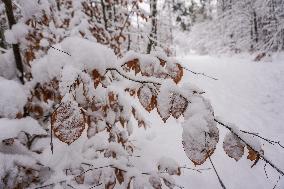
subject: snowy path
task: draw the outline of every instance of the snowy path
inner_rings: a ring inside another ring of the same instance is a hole
[[[230,58],[215,58],[207,56],[188,56],[179,58],[182,63],[191,69],[198,72],[203,72],[218,78],[218,81],[211,80],[206,78],[188,73],[186,75],[184,81],[193,83],[206,92],[205,96],[210,99],[215,110],[215,115],[221,117],[224,121],[235,123],[239,128],[250,131],[257,131],[261,135],[276,140],[281,140],[284,145],[284,62],[279,61],[267,62],[254,62],[249,60],[248,57]],[[238,162],[226,156],[222,148],[222,137],[228,132],[224,129],[220,129],[221,138],[216,151],[212,159],[227,189],[254,188],[260,189],[273,188],[279,175],[267,165],[268,180],[264,171],[264,164],[261,160],[255,167],[250,168],[252,163],[244,156]],[[142,138],[146,135],[146,139],[138,141],[146,149],[141,152],[147,155],[147,166],[142,165],[145,171],[153,169],[155,163],[161,155],[172,157],[182,165],[193,167],[193,164],[187,158],[182,148],[181,139],[181,134],[182,130],[178,121],[172,119],[167,122],[165,127],[159,119],[154,118],[152,121],[152,128],[144,132],[142,129],[135,133]],[[201,174],[193,171],[183,169],[183,176],[176,178],[177,184],[179,184],[187,189],[192,188],[206,189],[209,188],[221,188],[215,175],[213,169],[205,171]],[[265,156],[274,162],[280,168],[284,171],[284,149],[265,143],[263,147],[265,152]],[[279,182],[276,188],[284,188],[284,177]],[[205,164],[196,168],[203,168],[212,167],[208,161]]]

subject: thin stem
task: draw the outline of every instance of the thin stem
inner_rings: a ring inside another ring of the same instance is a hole
[[[115,71],[120,75],[125,78],[131,81],[143,84],[148,84],[161,85],[161,83],[153,81],[146,80],[142,80],[131,78],[131,77],[124,74],[116,68],[108,68],[106,69],[108,73],[108,71]]]
[[[227,189],[226,188],[219,175],[212,161],[210,156],[209,155],[209,159],[212,166],[216,175],[217,175],[218,179],[220,184],[223,189]]]
[[[203,173],[201,172],[205,170],[209,170],[212,168],[210,168],[196,169],[184,166],[179,168],[186,169],[196,171],[199,173]]]
[[[281,170],[269,160],[262,154],[260,153],[249,144],[236,133],[235,132],[231,127],[225,124],[218,120],[219,119],[214,118],[214,121],[220,125],[228,129],[229,130],[238,138],[243,142],[250,148],[256,152],[257,152],[260,157],[273,168],[279,173],[283,176],[284,176],[284,172]]]
[[[205,73],[201,73],[195,72],[191,70],[190,69],[183,66],[182,67],[182,68],[196,75],[202,75],[206,77],[214,80],[219,80],[217,78],[210,76],[206,75]]]

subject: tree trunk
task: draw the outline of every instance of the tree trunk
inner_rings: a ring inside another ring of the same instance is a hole
[[[4,26],[0,24],[1,28],[0,29],[0,47],[6,49],[6,46],[4,34]]]
[[[24,74],[22,60],[20,52],[19,44],[13,44],[12,46],[15,60],[18,71],[19,71],[18,76],[23,85],[24,83]],[[11,0],[2,0],[5,5],[6,12],[9,24],[9,28],[11,29],[14,24],[16,24],[15,18],[13,13],[13,9],[12,2]]]
[[[149,54],[151,52],[152,48],[153,47],[157,46],[157,0],[150,0],[150,4],[151,16],[152,20],[151,18],[151,32],[149,36],[149,42],[147,48],[147,53]]]

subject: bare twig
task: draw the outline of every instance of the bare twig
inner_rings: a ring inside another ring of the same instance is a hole
[[[129,12],[123,24],[123,25],[120,30],[119,37],[123,32],[124,28],[125,28],[128,21],[131,15],[134,11],[133,10],[136,5],[138,2],[138,0],[136,0],[136,1],[132,3],[131,11]]]
[[[223,189],[227,189],[226,188],[219,175],[212,161],[210,156],[209,155],[209,159],[212,166],[216,175],[217,175],[218,179],[220,184]]]
[[[196,171],[199,173],[203,173],[201,172],[205,170],[209,170],[212,168],[208,168],[196,169],[184,166],[179,168],[186,169]]]
[[[85,171],[81,173],[74,177],[82,176],[80,175],[82,175],[90,171],[91,171],[104,168],[108,167],[112,167],[114,165],[108,165],[104,166],[96,167],[93,165],[85,163],[81,163],[83,164],[91,166],[93,168],[88,169]]]
[[[111,71],[115,71],[120,75],[125,78],[131,81],[143,84],[148,84],[161,85],[161,83],[153,81],[147,80],[141,80],[133,78],[124,74],[116,68],[107,68],[106,70],[108,71],[106,72]]]
[[[239,130],[242,132],[247,134],[252,135],[261,139],[269,143],[269,144],[281,146],[279,147],[284,148],[284,146],[280,144],[280,141],[275,141],[265,138],[261,136],[257,133],[249,132],[250,131]]]
[[[264,166],[264,171],[267,179],[269,179],[266,168],[267,164],[266,162]]]
[[[71,56],[71,54],[69,54],[69,53],[59,49],[52,46],[49,47],[52,48],[60,52],[67,54],[69,56]]]
[[[98,186],[102,185],[102,183],[101,183],[94,185],[88,189],[92,189]]]
[[[195,72],[191,70],[190,69],[185,67],[186,66],[182,66],[182,68],[196,75],[202,75],[206,77],[214,80],[219,80],[217,78],[204,74],[206,73],[201,73]]]
[[[223,189],[227,189],[226,188],[217,171],[214,165],[212,159],[211,161],[211,157],[210,157],[211,156],[209,152],[207,150],[207,154],[209,155],[208,159],[209,158],[211,164],[217,177],[220,184]],[[206,139],[207,134],[205,131],[204,135],[205,133],[205,149],[207,149],[207,147],[208,143]]]
[[[54,186],[56,184],[54,183],[50,184],[49,184],[41,186],[34,188],[35,189],[39,189],[51,186]]]
[[[243,142],[250,148],[253,150],[258,153],[258,154],[261,158],[262,159],[267,163],[279,173],[283,176],[284,176],[284,172],[281,170],[269,160],[262,154],[260,153],[249,144],[236,133],[231,127],[227,125],[215,118],[214,117],[214,121],[218,123],[220,125],[226,128],[232,132],[230,133],[232,133]]]
[[[274,189],[276,188],[279,181],[280,181],[281,177],[279,176],[277,181],[273,188]]]
[[[52,154],[53,154],[53,128],[51,123],[50,136],[51,134],[50,139],[50,146]]]

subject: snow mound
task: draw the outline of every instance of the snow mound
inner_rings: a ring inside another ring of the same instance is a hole
[[[102,45],[82,38],[76,37],[68,37],[58,44],[49,50],[46,56],[36,61],[32,65],[32,72],[34,79],[34,81],[42,83],[47,82],[51,80],[56,77],[60,76],[61,70],[65,65],[71,65],[75,68],[81,70],[85,70],[90,73],[95,69],[102,75],[104,74],[107,68],[114,67],[117,63],[117,58],[112,50]]]
[[[16,67],[13,55],[13,52],[10,50],[3,54],[0,54],[0,77],[3,77],[7,79],[11,79],[15,77],[16,75]]]
[[[46,134],[46,131],[39,125],[37,121],[30,117],[25,117],[27,118],[19,119],[12,119],[12,120],[5,118],[0,119],[0,131],[1,129],[0,136],[0,140],[17,137],[18,135],[21,131],[26,132],[32,135],[33,134]]]
[[[2,117],[15,118],[17,114],[23,112],[23,108],[25,105],[27,101],[27,95],[22,85],[15,81],[11,80],[7,80],[3,78],[0,77],[0,92],[1,90],[0,97],[0,117]]]

